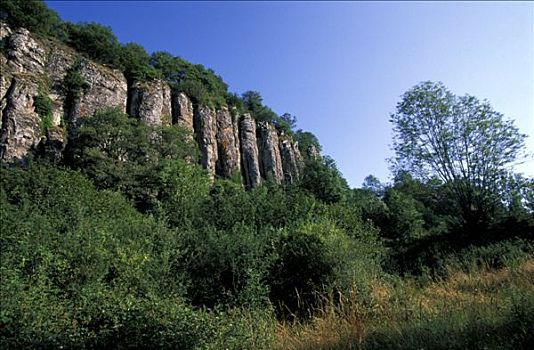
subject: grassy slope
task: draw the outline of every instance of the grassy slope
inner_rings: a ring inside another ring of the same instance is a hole
[[[449,271],[448,277],[440,281],[424,282],[409,279],[377,283],[374,288],[372,301],[365,305],[354,296],[345,298],[344,302],[336,306],[327,300],[320,315],[307,324],[280,324],[277,330],[276,347],[282,349],[458,349],[516,349],[527,348],[534,343],[534,259],[530,258],[515,266],[498,270],[480,269],[471,273]]]

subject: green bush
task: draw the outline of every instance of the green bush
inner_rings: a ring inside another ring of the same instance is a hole
[[[1,169],[0,239],[2,262],[2,284],[1,288],[2,310],[0,331],[3,344],[20,344],[14,347],[57,347],[60,343],[73,347],[100,339],[117,339],[117,330],[122,322],[119,318],[132,313],[124,303],[137,305],[171,295],[180,296],[184,290],[183,274],[171,270],[171,260],[178,254],[180,245],[176,235],[157,222],[136,212],[122,197],[114,193],[96,191],[90,183],[78,173],[33,164],[28,170]],[[143,317],[151,317],[148,306]],[[146,321],[138,320],[140,326]],[[166,310],[162,303],[161,312]]]
[[[40,119],[39,125],[42,134],[45,134],[47,130],[53,126],[52,101],[48,96],[47,96],[40,93],[34,97],[34,106],[35,112],[39,115]]]
[[[233,227],[224,231],[214,229],[209,227],[192,231],[184,231],[182,238],[184,254],[174,262],[177,271],[186,271],[188,281],[187,294],[193,305],[201,306],[214,307],[220,304],[233,306],[240,305],[266,305],[268,300],[267,289],[263,282],[272,259],[272,253],[271,244],[276,232],[271,230],[264,230],[257,232],[249,227],[241,224],[237,224]]]
[[[309,159],[305,164],[302,177],[299,183],[299,187],[311,194],[317,199],[325,203],[335,203],[345,200],[348,194],[348,184],[339,171],[333,159],[327,156],[317,159]]]
[[[159,210],[161,206],[168,207],[167,203],[162,205],[161,200],[177,201],[177,191],[184,191],[195,184],[207,183],[207,177],[194,165],[185,163],[185,159],[194,161],[198,151],[195,143],[186,131],[177,126],[167,127],[155,127],[149,126],[136,119],[130,118],[116,108],[99,112],[92,118],[87,118],[80,126],[72,140],[72,158],[70,165],[80,170],[93,181],[98,188],[118,190],[134,202],[137,208],[143,212]],[[170,168],[180,173],[169,174]],[[191,183],[182,181],[184,178],[191,179]],[[179,185],[183,188],[172,187]],[[170,214],[175,217],[176,212]]]
[[[65,96],[65,105],[67,118],[70,119],[76,105],[82,94],[89,86],[82,75],[81,72],[82,67],[85,63],[83,59],[77,58],[73,65],[67,69],[66,73],[61,83],[61,89]]]
[[[363,294],[369,291],[370,285],[379,272],[379,261],[376,257],[377,253],[376,246],[372,247],[363,240],[349,237],[344,230],[338,227],[330,221],[325,219],[315,222],[304,223],[294,230],[287,230],[278,242],[276,248],[277,257],[272,266],[267,280],[270,290],[270,300],[277,308],[279,315],[286,317],[291,316],[306,317],[312,315],[319,302],[324,296],[333,291],[350,291],[356,288]]]

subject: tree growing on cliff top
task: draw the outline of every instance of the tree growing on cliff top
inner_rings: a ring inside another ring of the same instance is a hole
[[[481,101],[471,95],[457,96],[452,93],[441,83],[423,82],[405,93],[391,118],[394,128],[394,141],[393,148],[397,156],[392,161],[392,168],[396,171],[405,170],[422,179],[427,179],[434,175],[442,180],[454,199],[463,224],[469,227],[481,229],[491,223],[502,200],[501,186],[503,179],[507,177],[523,149],[526,135],[520,133],[511,120],[505,120],[502,114],[495,111],[487,101]]]

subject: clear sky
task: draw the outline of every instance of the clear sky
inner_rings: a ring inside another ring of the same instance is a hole
[[[262,94],[265,103],[278,113],[290,112],[298,118],[298,127],[315,133],[323,146],[323,153],[332,156],[352,187],[359,187],[366,175],[373,174],[383,181],[389,180],[390,176],[386,159],[392,155],[390,148],[392,133],[388,120],[403,92],[422,81],[441,81],[454,93],[460,95],[467,93],[490,101],[495,109],[515,121],[522,132],[528,134],[527,144],[529,152],[534,153],[534,2],[216,2],[179,2],[47,1],[48,6],[57,11],[65,21],[94,21],[111,27],[121,42],[135,42],[144,46],[148,52],[162,50],[214,69],[229,85],[231,91],[241,93],[247,90],[257,90]],[[530,176],[534,176],[534,161],[519,168]]]

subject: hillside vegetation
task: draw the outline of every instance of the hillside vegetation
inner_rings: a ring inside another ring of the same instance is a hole
[[[0,168],[0,349],[397,349],[528,349],[534,342],[534,180],[514,173],[512,165],[524,149],[524,136],[488,104],[470,96],[455,96],[440,83],[424,82],[405,93],[391,118],[395,135],[392,183],[383,183],[369,175],[361,188],[351,189],[330,157],[306,154],[301,178],[285,186],[269,180],[247,191],[238,179],[212,179],[195,161],[199,151],[192,135],[177,126],[150,126],[107,106],[83,123],[69,141],[72,157],[59,163],[37,156],[26,164],[3,164]],[[137,44],[119,44],[109,29],[96,24],[75,24],[64,22],[42,2],[4,0],[0,12],[14,26],[23,26],[40,35],[62,41],[85,55],[122,70],[128,78],[162,79],[208,103],[234,105],[252,112],[258,120],[270,119],[296,136],[305,151],[311,143],[321,150],[315,135],[295,130],[292,115],[276,116],[253,91],[240,96],[228,93],[226,84],[210,70],[163,52],[149,55]],[[47,101],[40,99],[36,109],[47,115]]]

